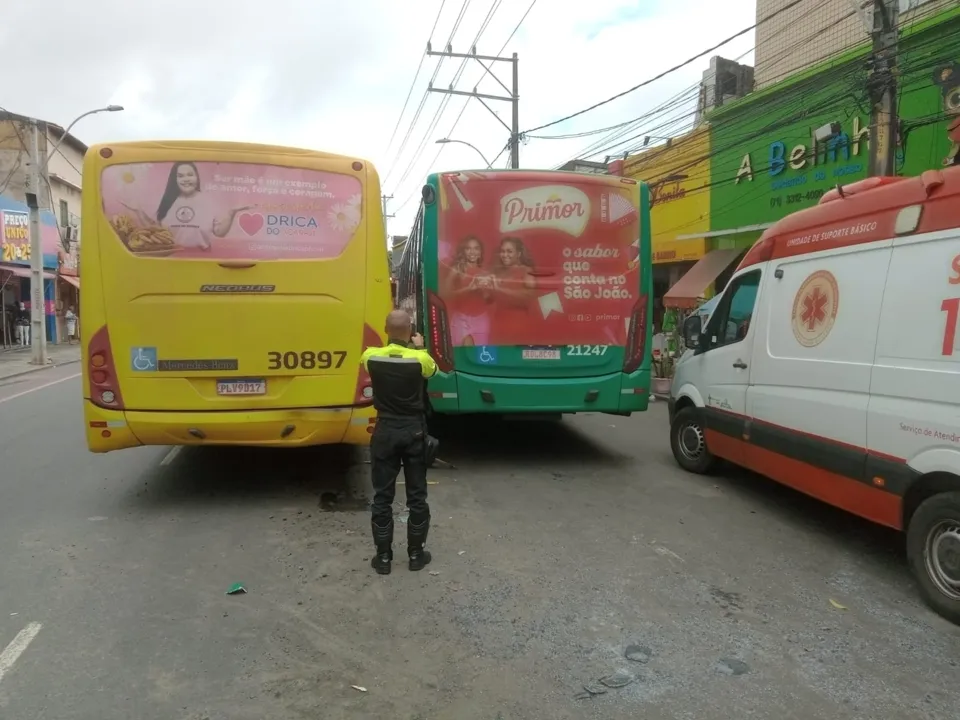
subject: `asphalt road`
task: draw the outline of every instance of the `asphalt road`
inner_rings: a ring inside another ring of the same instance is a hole
[[[457,468],[431,471],[433,572],[409,573],[401,563],[388,578],[372,575],[366,511],[368,488],[363,453],[338,449],[290,453],[154,448],[94,456],[84,447],[78,369],[75,364],[0,383],[0,717],[12,720],[222,720],[322,718],[476,719],[659,718],[779,718],[954,718],[960,697],[960,631],[921,606],[908,575],[898,537],[757,478],[734,472],[711,478],[692,477],[676,469],[667,447],[665,406],[632,418],[581,415],[558,424],[449,427],[441,455]],[[631,683],[590,698],[575,699],[584,687],[622,670]],[[646,662],[627,660],[623,653],[629,644],[642,645]],[[235,581],[245,584],[247,594],[225,595]]]

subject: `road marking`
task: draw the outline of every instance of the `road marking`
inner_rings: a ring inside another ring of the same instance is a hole
[[[0,681],[1,683],[6,673],[12,668],[14,664],[38,634],[42,627],[41,623],[34,622],[27,625],[0,654]]]
[[[13,400],[26,395],[64,382],[81,376],[82,373],[77,373],[21,392],[0,399],[0,404]]]
[[[654,549],[658,554],[675,559],[681,562],[685,562],[683,558],[676,553],[672,551],[665,547],[659,546]]]
[[[175,458],[176,458],[182,449],[182,446],[174,446],[163,458],[160,463],[161,466],[166,466],[172,463]]]

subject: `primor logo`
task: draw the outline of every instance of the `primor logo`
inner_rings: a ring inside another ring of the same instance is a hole
[[[550,229],[563,232],[574,237],[579,237],[585,229],[590,216],[591,206],[588,196],[577,188],[564,185],[549,185],[522,189],[503,197],[501,201],[501,214],[500,229],[502,233],[514,232],[526,229]]]

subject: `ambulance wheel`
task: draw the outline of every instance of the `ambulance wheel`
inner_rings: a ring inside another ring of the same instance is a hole
[[[716,465],[716,458],[708,451],[701,413],[696,407],[689,406],[682,409],[676,413],[672,423],[670,436],[672,452],[677,462],[683,469],[696,474],[707,474]]]
[[[936,612],[953,623],[960,624],[960,491],[941,493],[930,497],[921,504],[910,519],[907,531],[907,554],[909,563],[919,585],[921,594],[926,603]]]

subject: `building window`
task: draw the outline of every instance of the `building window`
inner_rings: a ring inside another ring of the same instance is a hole
[[[60,226],[63,228],[69,226],[69,220],[70,216],[68,204],[66,200],[61,199],[59,202]]]

